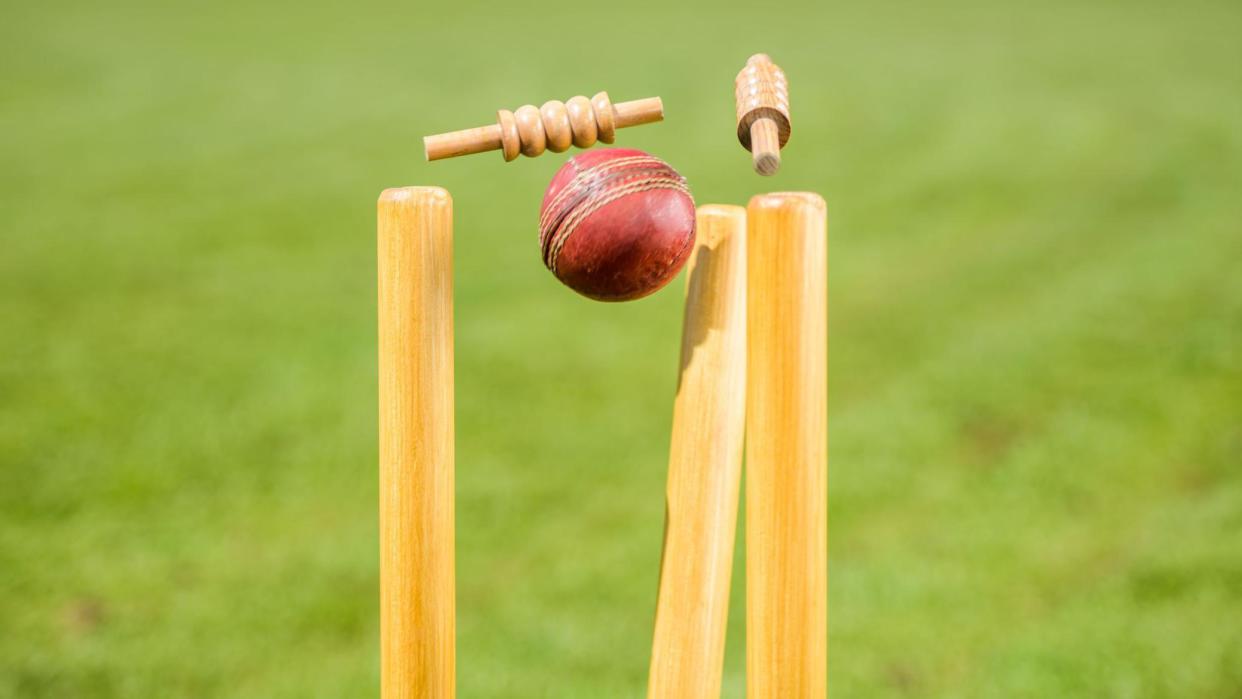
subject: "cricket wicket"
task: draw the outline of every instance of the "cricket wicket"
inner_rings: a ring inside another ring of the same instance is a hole
[[[698,207],[696,243],[688,267],[679,378],[674,407],[666,497],[666,521],[648,691],[650,699],[693,699],[720,695],[742,459],[746,380],[746,210],[736,206],[709,205]]]
[[[454,380],[452,240],[452,201],[447,191],[432,186],[384,190],[378,201],[379,378],[381,693],[382,699],[452,699],[455,695],[454,462]]]
[[[702,699],[719,697],[745,430],[746,490],[747,696],[753,699],[825,699],[827,692],[827,422],[826,214],[823,198],[810,193],[778,193],[755,196],[746,208],[710,205],[697,209],[698,239],[688,270],[678,391],[675,400],[667,489],[666,527],[648,686],[649,699]],[[430,186],[385,190],[378,202],[381,617],[381,696],[385,699],[451,699],[455,698],[454,441],[452,202],[447,191]]]
[[[752,197],[748,209],[748,332],[747,441],[746,465],[747,681],[748,699],[823,699],[827,692],[827,393],[826,216],[823,198],[809,193],[777,193]]]

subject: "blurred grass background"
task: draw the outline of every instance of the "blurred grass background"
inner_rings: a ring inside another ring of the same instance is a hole
[[[378,685],[374,200],[384,186],[439,183],[456,196],[459,680],[461,697],[642,697],[661,542],[663,479],[680,328],[680,284],[639,303],[601,306],[562,289],[538,261],[535,224],[542,189],[565,155],[504,164],[496,154],[424,164],[421,135],[486,123],[497,108],[607,89],[616,100],[662,95],[667,122],[624,132],[618,143],[659,153],[687,175],[699,202],[741,203],[763,189],[820,191],[830,208],[830,683],[834,697],[1242,697],[1242,7],[1235,2],[857,3],[639,3],[571,8],[477,3],[121,3],[6,3],[0,33],[0,697],[373,697]],[[732,77],[752,51],[770,51],[791,77],[795,133],[777,178],[755,178],[733,136]],[[725,696],[743,697],[744,578],[735,575]]]

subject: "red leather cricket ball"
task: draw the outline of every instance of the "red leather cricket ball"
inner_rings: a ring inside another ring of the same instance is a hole
[[[649,295],[667,284],[683,267],[693,247],[695,236],[695,206],[684,178],[666,162],[643,151],[617,148],[586,151],[569,159],[553,178],[543,197],[540,220],[540,242],[544,263],[560,281],[584,296],[601,301],[626,301]]]

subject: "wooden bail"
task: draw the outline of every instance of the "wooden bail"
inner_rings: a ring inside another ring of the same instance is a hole
[[[735,80],[735,93],[738,137],[743,147],[752,152],[755,171],[762,175],[773,175],[780,168],[780,150],[785,146],[791,134],[791,128],[787,79],[781,69],[773,63],[768,55],[760,53],[750,57],[746,65],[738,74]]]
[[[613,104],[606,92],[599,92],[593,97],[576,96],[565,102],[547,101],[540,107],[525,105],[513,111],[502,109],[497,112],[497,124],[424,137],[426,160],[431,161],[500,149],[506,161],[513,161],[520,154],[535,158],[546,150],[562,152],[573,146],[587,148],[597,142],[613,143],[616,129],[662,121],[664,113],[661,98],[655,97]]]

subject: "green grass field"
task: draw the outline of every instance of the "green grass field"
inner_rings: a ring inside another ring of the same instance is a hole
[[[618,143],[659,153],[686,174],[699,202],[740,203],[764,189],[814,189],[828,199],[830,224],[830,684],[833,697],[991,697],[1242,698],[1242,7],[1235,2],[1012,4],[785,3],[767,20],[743,3],[640,3],[583,8],[457,3],[433,12],[414,3],[256,6],[232,0],[187,6],[121,3],[9,3],[0,27],[0,698],[378,697],[374,199],[388,185],[442,184],[456,197],[459,681],[460,697],[638,697],[644,694],[661,538],[665,463],[679,340],[681,284],[635,304],[603,305],[574,296],[541,267],[536,239],[538,199],[564,155],[504,164],[498,154],[424,164],[422,134],[486,123],[496,108],[608,89],[616,100],[662,95],[668,121],[622,133]],[[751,51],[770,51],[791,77],[795,127],[780,176],[756,178],[733,136],[732,77]],[[744,580],[737,568],[724,694],[744,696]]]

